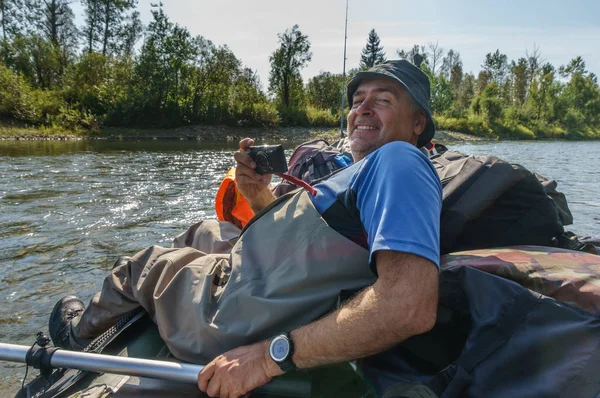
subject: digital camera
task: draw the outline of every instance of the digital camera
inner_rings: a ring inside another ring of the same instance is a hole
[[[248,148],[246,152],[248,153],[257,165],[256,172],[260,174],[268,174],[283,173],[287,171],[287,162],[282,145],[266,145],[264,146],[252,146]]]

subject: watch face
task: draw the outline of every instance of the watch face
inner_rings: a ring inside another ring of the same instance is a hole
[[[279,336],[274,339],[271,344],[270,351],[271,356],[274,361],[279,362],[285,360],[290,350],[289,342],[285,336]]]

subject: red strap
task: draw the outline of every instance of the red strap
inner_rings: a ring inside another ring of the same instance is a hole
[[[284,174],[275,174],[279,177],[307,190],[312,196],[316,196],[317,192],[316,189],[306,182],[298,178],[288,174],[282,173]]]

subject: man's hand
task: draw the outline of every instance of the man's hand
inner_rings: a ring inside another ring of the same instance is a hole
[[[211,397],[232,398],[240,397],[267,383],[274,377],[283,373],[270,357],[268,342],[262,342],[247,346],[240,347],[220,355],[207,365],[198,376],[198,385],[200,389]]]
[[[256,172],[256,164],[246,152],[248,148],[254,144],[254,139],[246,138],[240,141],[240,150],[234,153],[234,158],[237,162],[235,174],[235,181],[239,191],[248,201],[253,211],[256,213],[260,211],[276,198],[268,187],[271,181],[271,175],[267,174],[261,175]]]

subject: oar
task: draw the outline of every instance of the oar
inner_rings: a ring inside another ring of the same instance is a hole
[[[65,350],[57,350],[52,355],[50,359],[51,368],[66,368],[101,373],[108,373],[168,380],[186,383],[197,384],[198,374],[204,367],[200,365],[178,363],[174,362],[115,356]],[[0,343],[0,360],[15,362],[26,363],[26,356],[31,347],[11,344]]]
[[[101,373],[106,373],[151,378],[193,384],[197,384],[198,373],[205,367],[201,365],[185,364],[174,362],[125,357],[73,351],[59,349],[52,353],[49,363],[52,368],[66,368]],[[283,394],[304,397],[310,397],[310,380],[288,380],[279,382],[275,379],[268,384],[262,387],[260,391],[272,394]],[[0,360],[14,362],[27,363],[27,356],[31,347],[19,345],[0,343]],[[33,349],[44,350],[43,348],[35,347]]]

